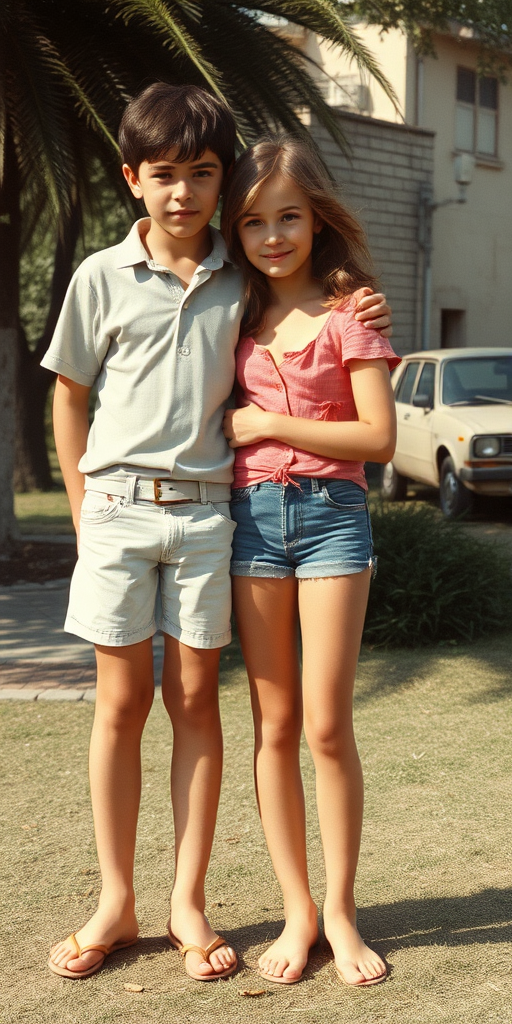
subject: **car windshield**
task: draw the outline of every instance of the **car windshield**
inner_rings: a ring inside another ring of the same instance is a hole
[[[444,363],[442,382],[442,403],[452,406],[459,405],[512,404],[512,356],[500,356],[467,358],[452,359]]]

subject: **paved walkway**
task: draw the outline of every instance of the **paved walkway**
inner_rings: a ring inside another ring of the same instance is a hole
[[[0,699],[43,700],[93,700],[95,695],[95,663],[93,645],[63,631],[63,625],[67,603],[69,584],[68,579],[42,584],[21,583],[7,587],[0,587]],[[154,641],[155,663],[155,681],[160,681],[163,652],[163,639],[158,635]]]

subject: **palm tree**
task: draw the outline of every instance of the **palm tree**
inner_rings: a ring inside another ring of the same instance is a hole
[[[126,101],[153,80],[196,83],[225,98],[236,114],[241,142],[275,124],[303,131],[295,109],[307,105],[338,142],[343,143],[339,126],[311,75],[306,59],[269,24],[270,18],[287,19],[339,45],[377,79],[390,96],[392,92],[374,60],[352,32],[344,4],[334,0],[258,0],[258,4],[228,0],[3,0],[0,16],[0,549],[17,535],[12,506],[14,400],[17,395],[19,435],[26,458],[22,484],[51,487],[51,477],[45,455],[43,423],[44,409],[51,376],[38,365],[51,337],[70,275],[84,210],[92,205],[91,172],[100,163],[113,183],[119,179],[115,133]],[[55,255],[48,316],[40,340],[30,349],[19,321],[19,265],[21,253],[42,217],[55,234]]]

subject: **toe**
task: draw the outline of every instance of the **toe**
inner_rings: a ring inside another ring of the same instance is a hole
[[[197,963],[191,963],[190,966],[195,972],[205,976],[211,975],[214,971],[214,967],[211,963],[204,960],[200,960],[198,956],[196,962]]]
[[[346,983],[350,985],[357,985],[362,983],[366,980],[368,980],[356,964],[352,962],[346,961],[340,965],[337,965],[339,971]]]
[[[292,958],[283,973],[283,977],[289,980],[298,980],[302,975],[305,964],[303,960],[299,957]]]

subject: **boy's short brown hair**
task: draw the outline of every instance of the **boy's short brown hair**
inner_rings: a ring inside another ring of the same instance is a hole
[[[226,103],[195,85],[173,85],[162,82],[156,82],[130,101],[122,117],[119,132],[119,143],[123,161],[136,173],[143,160],[153,161],[163,157],[171,148],[177,148],[176,158],[178,162],[198,159],[208,148],[221,160],[225,174],[234,161],[235,153],[236,128],[234,118]]]

